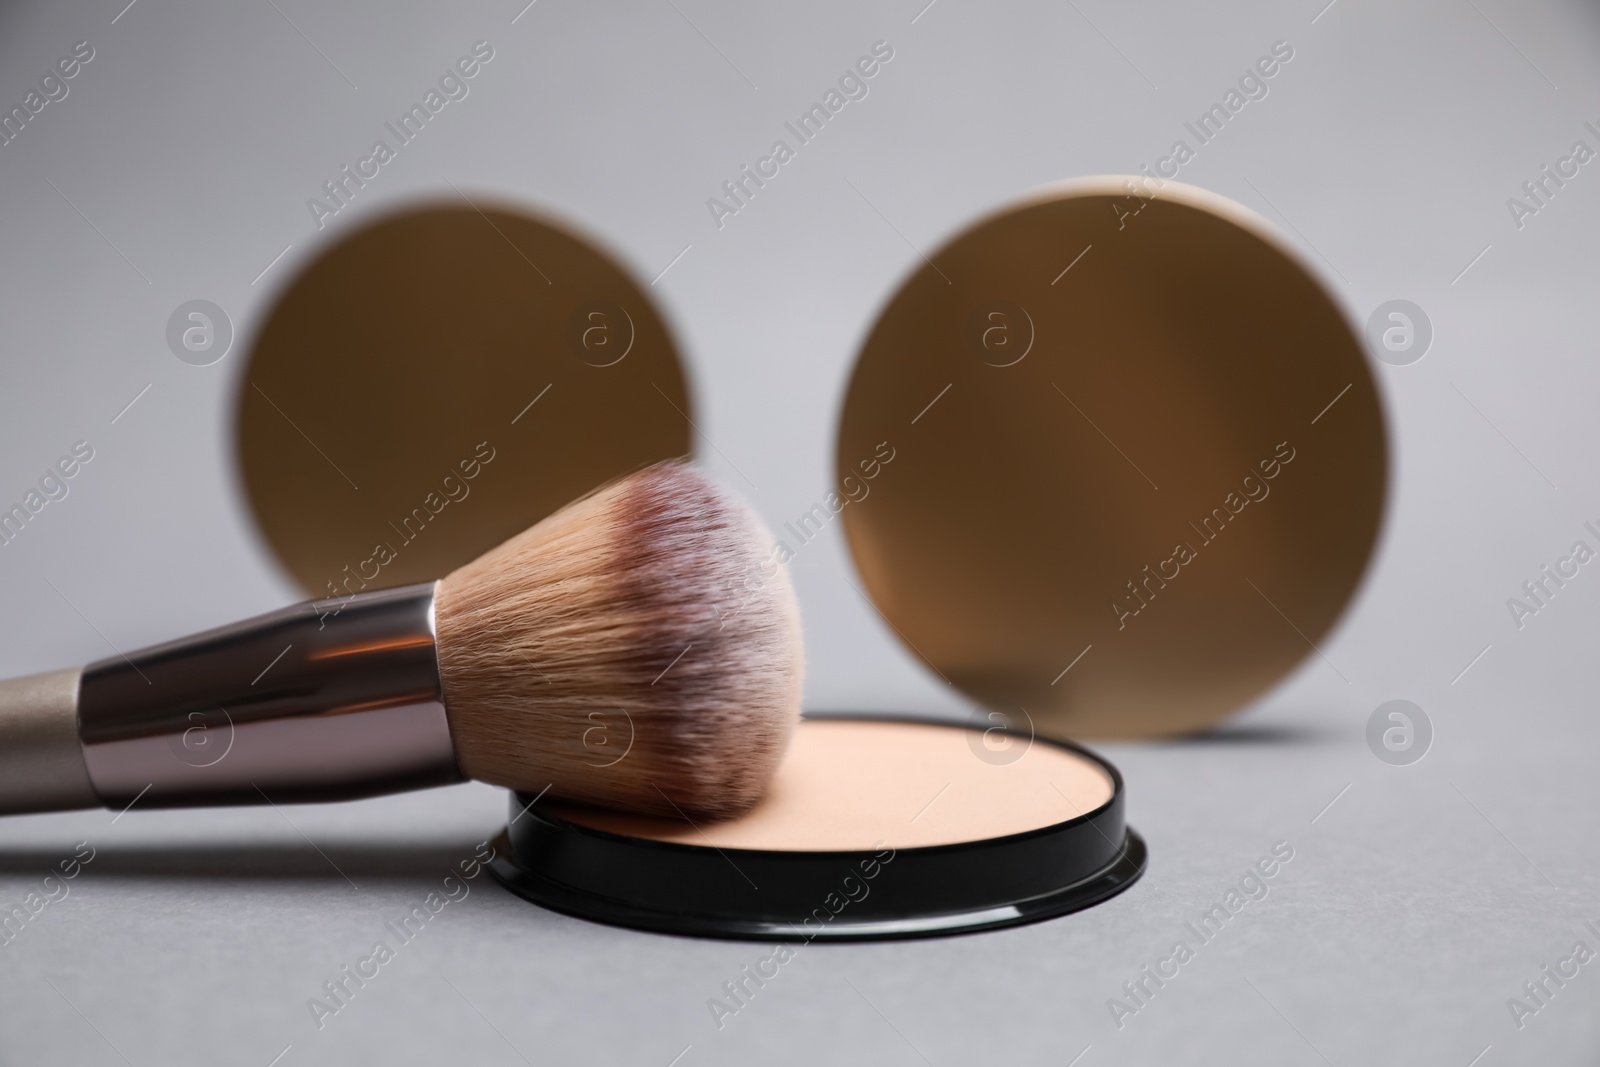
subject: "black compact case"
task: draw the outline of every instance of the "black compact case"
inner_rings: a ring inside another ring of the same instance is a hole
[[[808,851],[737,849],[659,841],[598,830],[543,812],[533,798],[514,793],[505,844],[490,869],[516,894],[555,911],[610,924],[659,932],[729,939],[777,941],[848,941],[902,939],[963,933],[1028,923],[1084,909],[1124,890],[1144,872],[1145,842],[1126,826],[1123,781],[1113,765],[1076,745],[1040,738],[1034,743],[1058,745],[1095,763],[1112,779],[1112,797],[1100,807],[1063,822],[1012,835],[939,846],[857,851]]]

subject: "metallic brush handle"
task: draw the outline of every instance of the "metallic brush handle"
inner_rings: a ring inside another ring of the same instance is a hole
[[[434,634],[434,584],[424,584],[299,605],[132,654],[105,659],[84,669],[76,691],[76,733],[93,798],[106,807],[201,806],[341,800],[460,782],[441,690]],[[19,718],[4,687],[59,676],[45,675],[0,685],[0,811],[30,810],[23,783],[4,773],[25,764],[25,752],[7,756]],[[53,724],[52,745],[31,747],[32,763],[49,753],[60,764],[61,693],[45,690],[54,702],[27,721]],[[87,807],[81,786],[63,791],[49,807]]]
[[[0,681],[0,814],[78,809],[98,806],[100,802],[89,779],[78,734],[76,708],[81,671],[75,668]]]

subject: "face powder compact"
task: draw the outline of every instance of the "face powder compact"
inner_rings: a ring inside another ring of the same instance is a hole
[[[1072,745],[1010,735],[1001,749],[985,731],[952,724],[836,718],[803,719],[765,798],[745,816],[716,824],[641,816],[514,797],[507,844],[492,870],[512,891],[554,910],[614,924],[677,934],[760,940],[868,940],[948,934],[1015,925],[1085,908],[1128,887],[1144,869],[1144,842],[1125,827],[1122,782],[1114,767]]]

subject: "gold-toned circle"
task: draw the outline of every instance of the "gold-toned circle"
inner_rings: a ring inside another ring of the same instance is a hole
[[[876,606],[914,652],[961,691],[992,707],[1025,709],[1043,732],[1060,736],[1133,737],[1187,732],[1212,724],[1260,694],[1313,651],[1354,594],[1374,548],[1386,497],[1386,431],[1380,401],[1359,339],[1322,286],[1261,219],[1230,201],[1191,186],[1107,177],[1053,186],[969,228],[932,255],[888,303],[859,355],[842,412],[835,466],[847,496],[844,526],[853,557]]]
[[[295,280],[277,302],[253,346],[238,396],[237,445],[245,492],[264,538],[290,575],[312,595],[326,596],[438,578],[603,482],[647,464],[690,451],[686,379],[664,321],[643,289],[611,257],[566,227],[514,208],[431,204],[379,220],[331,246]]]

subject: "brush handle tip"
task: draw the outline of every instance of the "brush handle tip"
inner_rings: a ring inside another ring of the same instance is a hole
[[[79,738],[77,707],[81,670],[73,668],[0,681],[0,814],[69,810],[98,807],[102,805],[90,780]]]

